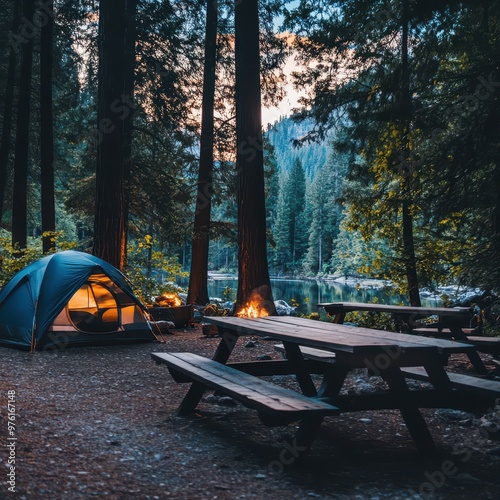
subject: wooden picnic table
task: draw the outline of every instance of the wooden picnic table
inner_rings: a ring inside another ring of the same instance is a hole
[[[390,313],[393,317],[397,332],[414,333],[420,335],[441,336],[445,335],[451,339],[472,344],[481,340],[475,337],[472,341],[464,331],[464,327],[469,325],[471,314],[470,307],[455,307],[451,308],[437,307],[421,307],[352,302],[336,302],[334,303],[319,303],[318,307],[324,308],[328,315],[332,316],[334,323],[343,324],[347,312],[362,311],[377,313]],[[476,371],[480,374],[486,374],[487,370],[476,349],[467,354]],[[419,320],[432,316],[438,317],[436,321],[423,325]]]
[[[444,369],[450,354],[460,352],[469,353],[475,348],[471,345],[442,339],[421,337],[297,318],[276,316],[264,318],[208,317],[204,319],[217,326],[222,339],[211,359],[188,353],[152,353],[153,360],[167,365],[175,380],[192,383],[179,408],[179,414],[188,414],[194,411],[206,390],[213,389],[228,395],[257,410],[263,422],[268,425],[276,425],[301,420],[295,442],[308,449],[324,417],[341,412],[388,409],[399,409],[410,433],[420,451],[434,454],[436,446],[419,409],[444,407],[473,411],[486,411],[500,394],[500,383],[469,376],[455,383]],[[286,358],[279,360],[227,363],[239,338],[248,335],[281,341]],[[366,368],[372,375],[381,377],[387,384],[388,390],[367,394],[341,393],[347,376],[353,369]],[[294,374],[302,393],[287,389],[259,377]],[[433,388],[409,390],[406,378],[428,379]],[[322,374],[322,381],[320,385],[314,383],[312,374]],[[318,353],[325,353],[328,359],[322,360]]]
[[[438,316],[440,328],[459,325],[469,324],[471,313],[470,307],[455,307],[451,308],[439,307],[419,307],[369,303],[353,302],[335,302],[333,303],[319,303],[318,307],[324,308],[329,315],[333,316],[336,323],[343,323],[346,313],[357,311],[365,311],[377,313],[389,313],[402,320],[398,325],[408,328],[410,333],[413,328],[420,326],[417,320],[434,316]]]

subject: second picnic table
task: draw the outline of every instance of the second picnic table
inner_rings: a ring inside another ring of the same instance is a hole
[[[364,311],[378,313],[388,313],[393,316],[396,330],[405,333],[435,336],[441,336],[446,331],[448,337],[453,340],[475,344],[464,332],[464,325],[468,325],[471,317],[471,310],[467,307],[455,307],[451,308],[439,307],[422,307],[354,302],[336,302],[334,303],[319,303],[318,307],[323,308],[333,319],[334,323],[343,324],[347,312]],[[486,374],[488,371],[476,350],[471,350],[467,355],[478,374]],[[417,321],[432,316],[437,316],[439,320],[430,324],[425,328]]]

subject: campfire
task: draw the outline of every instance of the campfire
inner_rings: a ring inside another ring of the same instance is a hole
[[[260,304],[252,302],[248,304],[239,310],[236,315],[239,317],[247,317],[252,318],[265,317],[269,315],[268,311],[265,309],[260,307]]]
[[[164,293],[164,294],[155,298],[155,305],[162,307],[177,307],[182,305],[182,301],[178,294],[174,293]]]
[[[256,318],[269,316],[270,312],[274,311],[274,302],[266,297],[273,297],[268,286],[262,286],[261,287],[254,289],[251,293],[246,304],[240,307],[235,316],[241,317]]]

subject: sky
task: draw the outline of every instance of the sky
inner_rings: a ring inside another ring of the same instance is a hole
[[[294,89],[292,85],[289,82],[286,87],[286,97],[276,106],[262,109],[262,119],[263,127],[266,128],[268,124],[271,124],[279,120],[280,117],[290,115],[292,109],[298,106],[298,100],[301,94],[300,92]],[[289,77],[296,64],[291,56],[287,61],[284,68],[284,73]],[[299,4],[299,0],[294,0],[287,3],[287,8],[291,9],[295,7]],[[276,30],[283,23],[283,17],[280,16],[275,22]]]
[[[294,89],[290,82],[286,84],[286,95],[284,99],[275,106],[268,108],[262,108],[262,121],[264,129],[268,126],[267,125],[279,120],[280,117],[290,115],[293,108],[298,106],[298,100],[302,93]],[[289,79],[292,70],[296,69],[296,64],[293,59],[293,57],[289,57],[284,68],[284,72]]]

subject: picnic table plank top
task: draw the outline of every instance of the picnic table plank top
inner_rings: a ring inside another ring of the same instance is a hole
[[[416,341],[414,336],[403,334],[384,332],[372,329],[351,327],[343,325],[325,323],[325,328],[318,328],[316,321],[294,318],[288,322],[280,321],[278,316],[261,318],[217,317],[205,317],[206,321],[240,334],[266,336],[285,342],[292,342],[322,349],[346,351],[355,354],[384,349],[399,348],[422,353],[426,351],[433,352],[437,350],[452,352],[471,350],[474,346],[438,339],[425,339]]]
[[[470,308],[466,307],[455,307],[451,308],[441,307],[427,307],[405,306],[382,304],[377,304],[357,302],[333,302],[331,303],[321,303],[317,304],[318,307],[322,307],[326,309],[337,309],[345,311],[355,311],[360,310],[378,312],[383,312],[407,314],[435,315],[444,316],[467,317],[470,313]]]
[[[267,319],[270,321],[287,324],[303,325],[329,332],[335,331],[340,328],[347,332],[351,331],[357,335],[375,335],[379,338],[383,338],[393,342],[396,338],[398,341],[405,341],[416,344],[429,345],[429,337],[420,337],[414,334],[398,333],[390,331],[369,329],[344,325],[314,320],[315,321],[304,318],[287,316],[274,316]],[[464,352],[474,350],[474,346],[469,344],[438,338],[434,338],[432,343],[441,351],[450,352]],[[347,328],[350,330],[345,330]]]

